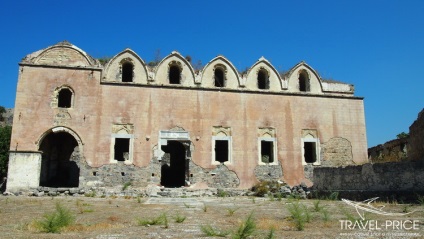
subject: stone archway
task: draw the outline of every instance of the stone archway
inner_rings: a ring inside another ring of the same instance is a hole
[[[42,153],[42,159],[40,173],[40,186],[55,187],[79,187],[79,180],[80,170],[75,158],[80,149],[79,145],[80,141],[75,138],[74,135],[64,130],[53,129],[45,134],[39,144],[39,149]]]

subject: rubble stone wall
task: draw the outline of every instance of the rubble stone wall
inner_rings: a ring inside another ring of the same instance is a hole
[[[396,162],[373,164],[368,164],[335,168],[327,167],[314,168],[313,176],[314,190],[323,191],[407,191],[424,191],[424,176],[423,172],[424,168],[424,161],[405,161],[401,162]]]

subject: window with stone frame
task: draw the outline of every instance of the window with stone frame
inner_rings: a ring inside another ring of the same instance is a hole
[[[232,144],[231,129],[228,127],[213,127],[212,138],[212,164],[216,165],[219,164],[231,164],[232,162]]]
[[[258,89],[267,90],[270,88],[269,75],[267,71],[264,69],[262,68],[258,71],[257,76],[257,83]]]
[[[320,159],[320,147],[318,135],[316,130],[303,130],[301,142],[302,146],[302,164],[305,165],[310,164],[315,165],[319,165],[321,164]]]
[[[134,66],[131,62],[127,61],[123,63],[122,64],[122,82],[133,82],[134,72]]]
[[[134,140],[133,129],[133,125],[129,124],[113,124],[112,127],[111,143],[110,154],[110,162],[113,163],[123,162],[125,164],[132,164],[133,160],[133,148]]]
[[[74,92],[72,88],[66,85],[64,85],[55,89],[53,93],[52,98],[51,106],[54,108],[63,108],[61,109],[73,108],[74,98]]]
[[[299,91],[304,92],[309,92],[310,90],[310,82],[309,75],[305,70],[301,70],[299,73]]]
[[[271,165],[276,165],[278,164],[277,153],[275,129],[273,128],[259,128],[258,131],[258,161],[260,165],[270,164]]]
[[[178,64],[179,63],[174,62],[169,65],[168,77],[169,79],[169,84],[181,84],[181,76],[182,70]]]
[[[214,86],[217,87],[225,87],[225,80],[226,82],[225,75],[225,71],[223,67],[221,66],[216,66],[214,70]]]

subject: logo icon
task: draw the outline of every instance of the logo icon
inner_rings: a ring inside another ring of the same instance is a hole
[[[377,208],[370,204],[379,198],[380,197],[373,197],[375,198],[368,199],[361,202],[357,202],[346,199],[342,199],[342,201],[351,206],[355,207],[358,214],[362,220],[365,220],[365,215],[364,217],[365,212],[369,212],[381,215],[394,216],[404,216],[412,213],[416,211],[414,211],[406,213],[398,213],[386,212],[382,210],[385,206],[383,205],[378,208]]]

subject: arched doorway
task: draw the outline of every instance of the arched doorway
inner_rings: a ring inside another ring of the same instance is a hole
[[[64,131],[54,132],[52,131],[43,138],[38,149],[42,152],[42,161],[40,173],[40,186],[55,187],[79,187],[79,172],[80,170],[76,162],[72,159],[76,156],[74,152],[79,150],[78,142],[76,140],[70,133]]]
[[[163,145],[161,148],[166,153],[169,158],[169,161],[165,160],[168,162],[162,164],[161,169],[161,185],[168,187],[178,187],[185,186],[186,174],[188,171],[188,162],[186,159],[186,150],[185,146],[181,142],[173,140],[168,140],[167,145]]]

